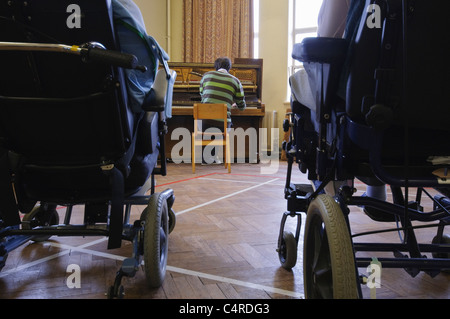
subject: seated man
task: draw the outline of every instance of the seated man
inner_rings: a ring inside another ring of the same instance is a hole
[[[232,128],[231,111],[232,108],[237,108],[243,111],[246,107],[244,90],[241,83],[237,78],[230,74],[229,74],[232,64],[230,59],[226,57],[222,58],[218,58],[215,62],[215,71],[205,73],[202,78],[200,84],[200,93],[202,103],[222,103],[227,104],[228,110],[228,128]],[[216,128],[218,129],[223,127],[223,121],[217,120],[202,120],[201,126],[200,130],[205,131],[210,128]],[[221,162],[217,155],[215,155],[215,147],[212,151],[212,155],[216,164],[221,164]],[[207,164],[210,160],[206,160]]]
[[[229,58],[218,58],[215,62],[215,69],[217,70],[205,73],[200,83],[200,92],[202,103],[223,103],[228,105],[228,127],[232,127],[231,114],[231,108],[237,108],[243,111],[246,107],[244,91],[241,82],[235,77],[229,73],[232,65]],[[220,126],[219,123],[212,122],[211,125],[215,127]],[[205,125],[202,129],[205,130]]]

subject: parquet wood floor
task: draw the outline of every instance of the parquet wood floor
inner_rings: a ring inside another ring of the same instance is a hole
[[[168,168],[169,174],[165,177],[157,176],[158,192],[172,187],[176,198],[174,208],[177,215],[176,228],[170,236],[168,266],[164,285],[158,289],[146,288],[144,271],[139,270],[134,278],[123,278],[126,299],[303,299],[302,242],[299,246],[297,266],[291,271],[281,269],[276,249],[281,217],[286,208],[283,190],[285,181],[286,163],[281,161],[279,169],[275,174],[261,174],[262,165],[233,164],[231,175],[220,165],[197,166],[197,172],[194,176],[188,164],[170,164]],[[112,284],[123,259],[131,256],[131,244],[125,241],[120,249],[106,250],[107,240],[101,237],[78,238],[52,237],[47,243],[30,242],[10,253],[6,265],[0,274],[0,298],[9,299],[105,299],[106,290]],[[385,269],[382,274],[382,287],[377,290],[377,298],[383,299],[400,298],[439,298],[446,299],[450,297],[450,274],[441,274],[434,278],[422,273],[413,279],[402,269]],[[384,227],[365,216],[359,208],[352,208],[351,218],[353,231],[365,231]],[[73,264],[80,266],[81,288],[68,289],[67,282],[68,276],[67,267]],[[134,206],[132,212],[132,220],[138,218],[144,206]],[[294,183],[308,183],[300,173],[294,173]],[[420,231],[420,236],[426,239],[434,237],[434,231]],[[294,219],[288,221],[287,229],[294,232]],[[72,216],[82,216],[82,208],[76,208]],[[382,241],[393,234],[382,234],[375,239]],[[364,297],[369,298],[371,293],[364,288]],[[61,208],[61,221],[64,212]]]

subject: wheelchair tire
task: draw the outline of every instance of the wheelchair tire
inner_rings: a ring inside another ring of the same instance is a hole
[[[303,266],[305,297],[309,299],[358,299],[358,277],[356,271],[355,259],[352,242],[350,237],[348,225],[340,207],[332,197],[328,195],[319,195],[309,206],[305,225],[304,246]]]
[[[283,235],[278,252],[280,262],[282,267],[287,270],[294,268],[297,262],[297,252],[298,246],[294,234],[290,232],[284,231]]]
[[[142,217],[145,222],[144,231],[144,242],[143,246],[144,268],[147,283],[150,288],[159,288],[163,283],[165,276],[167,263],[169,230],[169,222],[167,200],[161,193],[155,193],[150,198],[148,206],[144,212]]]
[[[22,229],[30,230],[36,227],[43,226],[50,226],[59,224],[59,215],[56,209],[56,206],[52,205],[45,205],[43,206],[38,206],[34,207],[31,211],[22,218]],[[39,236],[33,236],[32,239],[35,242],[44,242],[48,240],[51,236],[47,235],[43,235]]]

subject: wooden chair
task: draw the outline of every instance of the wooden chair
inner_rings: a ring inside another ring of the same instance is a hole
[[[231,167],[230,152],[227,117],[228,109],[226,104],[194,104],[193,112],[194,122],[194,130],[192,134],[192,170],[195,174],[195,159],[196,157],[195,152],[196,146],[204,146],[208,145],[213,146],[223,146],[225,150],[224,157],[225,168],[228,168],[228,173],[231,173]],[[217,133],[205,133],[198,130],[198,120],[207,120],[209,119],[218,120],[223,119],[223,126],[222,139],[216,138],[212,141],[209,137],[213,135],[217,135]],[[205,139],[204,136],[210,136]]]

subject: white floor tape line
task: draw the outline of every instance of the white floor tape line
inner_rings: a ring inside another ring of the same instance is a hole
[[[263,290],[267,292],[279,294],[296,298],[304,299],[304,295],[300,293],[272,287],[233,279],[225,277],[207,274],[205,273],[188,270],[175,267],[167,266],[168,271],[174,272],[186,275],[195,276],[202,278],[231,284],[259,290]]]
[[[45,245],[49,245],[55,247],[60,248],[65,250],[56,254],[28,263],[7,271],[0,273],[0,278],[8,275],[56,258],[66,255],[74,251],[86,254],[90,254],[95,256],[119,261],[123,261],[126,257],[121,256],[89,249],[86,248],[105,241],[108,238],[104,238],[78,246],[77,247],[53,242],[45,243]],[[171,272],[212,280],[253,289],[262,290],[269,293],[273,293],[301,299],[305,296],[301,293],[253,283],[215,275],[180,268],[171,266],[168,265],[166,269]]]
[[[15,273],[34,266],[51,260],[68,254],[74,250],[81,250],[88,247],[95,245],[108,239],[107,238],[103,238],[98,240],[84,244],[78,247],[74,247],[65,245],[61,245],[56,243],[52,243],[48,242],[42,244],[45,245],[50,245],[55,247],[62,246],[67,246],[66,250],[37,260],[5,271],[0,272],[0,278],[4,277],[10,274]]]
[[[198,179],[199,180],[207,180],[223,182],[239,183],[254,184],[260,184],[260,182],[250,181],[237,180],[231,179],[224,179],[214,178],[203,177]]]
[[[266,185],[272,183],[276,181],[278,181],[278,179],[274,179],[267,182],[256,185],[249,188],[238,191],[222,197],[196,206],[179,212],[174,215],[178,216],[187,213],[202,207],[207,206],[222,200],[244,193],[249,191]]]

